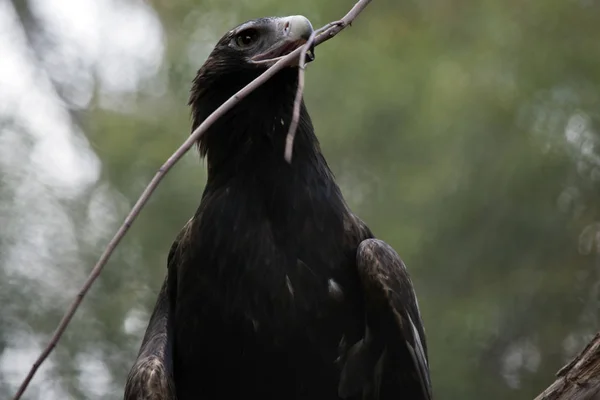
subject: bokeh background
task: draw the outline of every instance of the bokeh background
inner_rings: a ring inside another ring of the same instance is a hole
[[[417,290],[428,337],[434,390],[437,399],[531,399],[554,380],[554,373],[579,350],[600,327],[600,2],[596,0],[374,0],[353,26],[316,50],[317,60],[307,68],[306,100],[325,154],[350,205],[380,237],[394,246],[409,266]],[[259,16],[305,14],[316,28],[347,13],[354,1],[216,0],[0,0],[0,398],[9,398],[48,339],[97,258],[157,168],[188,135],[190,119],[186,102],[191,80],[220,36],[236,24]],[[172,240],[200,202],[206,167],[192,151],[170,172],[112,258],[50,359],[41,367],[24,399],[120,399],[126,374],[135,357],[166,268],[166,256]]]

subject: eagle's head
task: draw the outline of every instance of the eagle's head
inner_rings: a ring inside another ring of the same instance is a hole
[[[257,70],[263,70],[272,65],[280,58],[306,43],[313,31],[310,21],[303,16],[290,16],[286,17],[268,17],[248,21],[229,31],[217,43],[209,58],[219,64],[205,65],[203,69],[226,68]]]
[[[193,83],[189,103],[192,109],[193,130],[220,105],[284,56],[305,44],[313,32],[313,28],[309,20],[302,16],[260,18],[246,22],[229,31],[220,39],[204,64],[199,70]],[[259,136],[276,134],[289,124],[297,85],[297,64],[291,67],[285,68],[239,103],[208,130],[199,143],[202,156],[208,153],[220,153],[231,156],[244,143],[248,144]],[[307,55],[307,61],[314,60],[314,54],[311,50]]]

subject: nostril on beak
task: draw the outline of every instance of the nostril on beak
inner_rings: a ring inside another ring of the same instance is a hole
[[[284,26],[284,33],[287,34],[289,33],[290,29],[290,23],[291,22],[287,21]]]

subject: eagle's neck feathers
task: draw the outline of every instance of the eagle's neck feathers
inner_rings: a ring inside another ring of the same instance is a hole
[[[284,158],[284,152],[286,139],[292,119],[294,102],[297,86],[297,69],[288,69],[280,72],[245,98],[210,127],[199,142],[200,154],[206,157],[208,169],[208,186],[225,182],[232,178],[252,174],[260,174],[266,180],[286,181],[299,174],[330,174],[320,150],[319,144],[314,132],[312,123],[303,101],[301,107],[291,165]],[[190,101],[192,107],[193,130],[220,105],[245,84],[251,77],[244,74],[220,79],[229,84],[216,90],[203,89],[206,84],[201,74],[196,80]]]

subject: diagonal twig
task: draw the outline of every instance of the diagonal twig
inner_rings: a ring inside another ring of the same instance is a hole
[[[167,160],[158,170],[133,207],[116,233],[110,241],[75,298],[68,308],[47,345],[36,359],[27,375],[22,382],[12,400],[19,400],[23,394],[37,371],[56,346],[88,291],[100,274],[108,260],[143,208],[158,185],[169,171],[198,140],[214,122],[231,109],[245,97],[260,86],[286,66],[292,65],[301,55],[305,46],[296,49],[279,60],[262,74],[236,93],[220,106],[197,127],[188,138]],[[319,30],[320,34],[314,38],[314,47],[332,38],[352,22],[372,0],[359,0],[343,19],[334,22]]]

